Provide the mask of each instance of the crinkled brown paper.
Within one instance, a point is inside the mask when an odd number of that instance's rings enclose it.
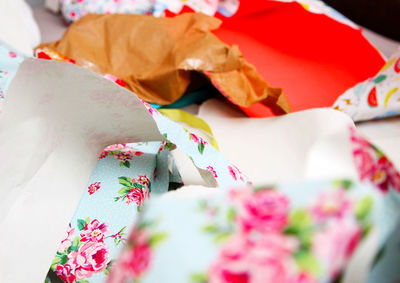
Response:
[[[222,22],[218,19],[199,13],[188,13],[171,18],[156,18],[151,16],[114,14],[110,15],[88,15],[70,26],[60,41],[44,44],[38,48],[48,47],[76,60],[80,65],[84,61],[86,66],[93,64],[93,69],[102,73],[111,74],[125,81],[126,87],[148,102],[160,104],[171,104],[180,98],[185,92],[190,82],[190,71],[197,71],[206,74],[217,89],[237,105],[247,107],[257,102],[261,102],[270,107],[275,114],[282,114],[290,112],[290,107],[282,90],[277,88],[271,88],[268,84],[258,73],[254,67],[245,60],[237,46],[229,46],[217,38],[211,31],[218,28]]]

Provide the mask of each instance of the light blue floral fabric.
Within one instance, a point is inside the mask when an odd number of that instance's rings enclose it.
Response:
[[[0,70],[0,103],[6,94],[6,91],[13,77],[14,76],[19,65],[26,57],[26,56],[13,49],[2,41],[0,41],[0,63],[1,61]]]
[[[126,239],[126,234],[130,229],[143,205],[146,200],[168,191],[170,187],[170,182],[174,184],[173,190],[182,183],[179,172],[170,151],[177,147],[188,155],[200,172],[204,180],[211,186],[220,186],[243,185],[249,182],[239,169],[222,156],[220,152],[207,142],[161,114],[147,103],[143,102],[153,117],[160,131],[166,139],[162,142],[151,142],[111,145],[104,150],[84,192],[77,209],[66,232],[66,236],[55,253],[55,257],[51,265],[51,270],[66,282],[104,282],[115,257]],[[7,76],[0,79],[0,85],[5,92],[20,63],[24,60],[23,56],[12,50],[7,46],[0,44],[0,68]]]
[[[184,4],[198,12],[202,12],[209,15],[214,15],[217,11],[224,16],[229,17],[235,13],[239,4],[239,0],[191,0],[187,1],[181,0],[99,0],[61,0],[61,11],[64,18],[67,22],[73,22],[90,13],[99,14],[138,14],[158,16],[163,16],[166,10],[170,10],[178,13]]]
[[[198,283],[211,282],[249,282],[253,283],[274,282],[296,283],[335,282],[342,274],[356,248],[373,230],[377,232],[377,246],[368,248],[379,250],[393,231],[400,217],[400,204],[397,198],[392,198],[400,193],[391,189],[387,193],[379,189],[346,180],[333,180],[277,185],[261,187],[245,187],[218,191],[206,197],[192,196],[184,198],[164,198],[151,200],[144,209],[114,267],[107,282],[150,282]],[[382,280],[385,275],[379,274],[382,276],[371,282],[394,282]]]

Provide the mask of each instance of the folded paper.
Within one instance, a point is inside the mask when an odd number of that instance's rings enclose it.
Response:
[[[399,209],[399,191],[392,188],[390,192],[384,192],[376,188],[359,184],[350,180],[336,179],[337,180],[238,188],[216,191],[212,195],[161,198],[150,202],[137,222],[107,281],[108,283],[137,282],[145,283],[150,282],[200,283],[245,282],[254,283],[265,282],[298,283],[334,282],[343,275],[344,270],[357,248],[370,236],[374,239],[368,249],[368,255],[371,260],[388,238],[400,216]],[[360,277],[347,282],[361,282]]]
[[[349,89],[337,99],[333,106],[334,109],[339,110],[347,114],[355,121],[362,121],[383,118],[398,115],[400,114],[400,49],[398,49],[375,76],[368,79],[360,83]]]
[[[0,193],[0,221],[3,231],[0,235],[1,244],[0,267],[0,281],[9,282],[39,282],[44,279],[56,251],[76,207],[83,190],[87,193],[97,191],[99,186],[98,181],[88,184],[90,175],[95,167],[99,155],[107,145],[120,144],[131,142],[161,142],[161,146],[176,146],[189,155],[193,163],[198,169],[208,185],[231,185],[248,183],[247,179],[237,168],[235,176],[231,174],[231,169],[236,167],[227,160],[212,146],[199,137],[162,115],[153,108],[140,100],[131,92],[88,70],[69,63],[26,58],[20,65],[15,76],[10,85],[0,118],[0,155],[8,161],[0,164],[0,178],[2,182]],[[129,168],[131,160],[125,156],[129,153],[136,154],[139,150],[116,147],[108,148],[109,159],[116,159],[118,168]],[[127,175],[115,177],[117,189],[114,197],[130,198],[125,192],[118,193],[122,181],[117,177],[129,177],[131,181],[140,177]],[[34,233],[27,242],[25,236],[17,227],[22,226],[29,231],[46,231],[46,233]],[[35,254],[35,263],[28,257],[21,257],[15,250],[22,250],[29,254]],[[25,272],[17,272],[22,264],[26,267]],[[109,199],[113,204],[115,199]]]
[[[228,44],[237,44],[245,57],[271,85],[278,86],[284,90],[293,111],[297,111],[321,107],[331,107],[340,94],[357,83],[375,74],[384,64],[384,59],[379,52],[362,34],[361,30],[342,23],[325,14],[311,12],[303,8],[298,2],[304,3],[307,1],[298,1],[290,3],[285,3],[278,1],[241,1],[238,11],[232,18],[221,18],[223,22],[220,28],[214,31],[215,35]],[[243,109],[250,117],[261,117],[272,116],[265,106],[258,104]]]
[[[221,23],[220,20],[198,13],[188,13],[172,18],[157,18],[148,16],[130,15],[87,15],[79,21],[71,25],[60,41],[42,45],[38,48],[48,47],[74,60],[79,64],[99,71],[103,74],[110,74],[122,80],[128,89],[132,90],[147,102],[161,104],[170,104],[179,99],[186,91],[190,83],[194,83],[190,71],[194,71],[206,74],[217,89],[231,101],[239,106],[249,106],[257,102],[261,102],[270,107],[273,113],[280,115],[291,111],[282,89],[272,88],[258,73],[254,67],[244,59],[237,46],[228,46],[211,33],[211,30],[217,29]]]

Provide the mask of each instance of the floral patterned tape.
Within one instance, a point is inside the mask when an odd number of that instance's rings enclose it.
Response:
[[[135,219],[145,200],[150,198],[150,195],[159,194],[167,192],[170,175],[168,171],[168,147],[161,147],[161,142],[149,142],[147,143],[118,144],[107,147],[99,157],[99,161],[91,177],[86,191],[81,198],[80,204],[72,219],[65,238],[61,243],[50,268],[63,282],[103,282],[108,274],[116,256],[126,240],[126,233],[131,229]]]
[[[218,151],[204,140],[166,117],[147,104],[143,102],[154,119],[159,130],[166,139],[162,142],[154,142],[130,144],[116,144],[107,147],[100,156],[97,166],[90,179],[85,192],[67,230],[65,239],[61,242],[50,269],[66,282],[103,282],[108,273],[119,250],[125,240],[125,233],[129,231],[134,222],[139,210],[143,208],[144,201],[153,195],[167,192],[171,182],[177,184],[181,183],[179,173],[169,152],[175,146],[189,155],[195,166],[197,166],[209,184],[225,186],[241,186],[250,181]],[[0,45],[0,64],[9,77],[0,78],[0,84],[6,88],[17,68],[24,58],[4,45]]]
[[[65,282],[103,282],[108,274],[122,245],[126,240],[125,235],[132,227],[139,211],[143,209],[145,200],[149,199],[151,195],[164,193],[168,191],[169,176],[168,153],[172,146],[171,141],[189,155],[193,162],[198,168],[207,172],[211,182],[225,186],[234,185],[243,185],[248,180],[237,167],[231,164],[212,146],[199,137],[189,132],[164,116],[144,102],[153,116],[160,130],[169,141],[134,144],[118,144],[107,147],[100,156],[98,164],[89,182],[87,191],[84,195],[67,231],[66,237],[62,242],[51,265],[51,270]]]
[[[11,81],[14,76],[19,65],[26,57],[26,56],[14,50],[6,44],[0,40],[0,102],[1,104],[6,94],[6,91]]]
[[[157,16],[163,16],[166,10],[176,13],[179,13],[185,5],[198,12],[202,12],[208,15],[214,15],[217,11],[226,17],[231,16],[238,10],[239,0],[154,0],[137,0],[139,1],[128,0],[61,0],[61,9],[63,16],[67,22],[73,22],[90,13],[101,14],[119,13],[126,14],[143,14]]]
[[[376,75],[376,76],[358,84],[352,88],[348,90],[338,98],[333,107],[334,109],[342,111],[350,116],[355,121],[359,121],[375,119],[398,115],[400,114],[400,49],[398,49]]]
[[[231,282],[245,283],[284,282],[291,283],[332,282],[340,277],[349,260],[357,247],[373,229],[379,231],[378,241],[381,246],[394,228],[400,214],[399,203],[392,200],[393,194],[399,194],[393,190],[389,193],[370,186],[363,185],[347,180],[329,181],[260,187],[247,187],[216,192],[211,198],[189,197],[185,200],[172,198],[153,199],[143,212],[110,273],[107,282],[111,283],[122,282],[226,283]]]
[[[133,144],[118,144],[107,147],[100,156],[98,165],[89,182],[87,191],[84,195],[67,231],[66,237],[62,242],[51,265],[51,270],[65,282],[103,282],[108,274],[122,245],[126,240],[125,235],[132,227],[139,211],[143,209],[143,202],[153,194],[165,193],[168,189],[169,178],[168,153],[172,146],[170,141]],[[230,185],[242,185],[248,180],[237,167],[226,161],[216,149],[199,137],[191,133],[162,115],[148,104],[144,103],[156,121],[160,131],[165,132],[164,136],[173,142],[185,152],[189,154],[195,165],[199,168],[208,172],[210,178],[215,184]]]

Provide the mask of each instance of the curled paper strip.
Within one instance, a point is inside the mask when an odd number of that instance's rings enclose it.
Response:
[[[61,240],[83,190],[96,193],[101,185],[96,181],[87,185],[90,175],[95,167],[99,155],[107,145],[114,144],[118,145],[108,149],[108,154],[117,159],[122,168],[130,168],[130,156],[138,154],[140,150],[119,147],[122,143],[152,141],[161,143],[164,148],[175,145],[189,156],[208,184],[225,186],[248,183],[247,178],[212,146],[199,137],[191,133],[136,97],[133,93],[88,70],[68,63],[36,59],[26,59],[21,63],[8,91],[8,95],[3,106],[0,122],[0,154],[6,162],[0,164],[0,177],[2,181],[0,211],[0,224],[3,230],[0,236],[1,247],[0,262],[0,282],[19,282],[40,281],[46,273]],[[115,195],[138,201],[133,195],[128,195],[135,179],[134,183],[148,186],[144,179],[137,176],[129,179],[116,179],[118,189]],[[24,236],[16,226],[35,231],[47,231],[30,236],[30,241],[25,241]],[[34,265],[29,258],[22,258],[14,251],[23,249],[26,253],[37,255]],[[119,193],[121,182],[128,186],[129,192],[124,190]],[[17,271],[21,265],[26,266],[26,272],[22,273]],[[90,222],[93,227],[97,225],[92,216]]]
[[[333,106],[334,109],[342,111],[350,116],[355,121],[362,121],[383,118],[398,115],[400,114],[400,49],[398,49],[375,76],[367,80],[356,85],[348,90],[337,99]]]
[[[348,180],[325,181],[238,188],[214,192],[207,196],[194,196],[161,198],[150,202],[138,220],[108,278],[107,283],[137,282],[214,283],[243,282],[258,283],[265,282],[298,283],[334,282],[340,277],[355,251],[367,237],[375,238],[373,244],[368,247],[368,256],[372,258],[393,231],[400,216],[398,198],[399,192],[391,189],[389,193]]]

